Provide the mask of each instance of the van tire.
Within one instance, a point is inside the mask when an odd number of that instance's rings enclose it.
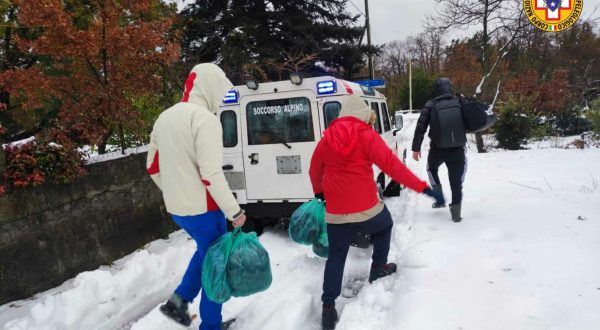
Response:
[[[400,184],[392,180],[388,186],[386,188],[383,193],[384,198],[385,197],[396,197],[400,196],[401,191],[403,188]]]
[[[241,228],[242,231],[246,233],[254,232],[259,236],[263,233],[264,229],[264,227],[260,219],[248,216],[244,224]],[[233,231],[232,221],[227,220],[227,223],[228,231]]]

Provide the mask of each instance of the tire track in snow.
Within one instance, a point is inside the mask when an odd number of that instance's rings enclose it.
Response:
[[[404,283],[403,268],[406,262],[405,257],[406,251],[411,248],[412,234],[411,230],[414,220],[415,209],[421,196],[411,191],[404,189],[399,197],[386,199],[385,203],[390,211],[394,220],[390,251],[389,261],[398,263],[398,273],[370,284],[365,285],[355,300],[346,305],[342,314],[337,328],[347,330],[371,329],[376,330],[391,328],[393,317],[393,307],[398,297],[404,289]],[[405,147],[410,151],[410,135],[414,130],[417,117],[407,119],[407,122],[411,124],[406,126],[400,139]],[[406,166],[421,178],[425,168],[425,161],[416,162],[407,154]]]

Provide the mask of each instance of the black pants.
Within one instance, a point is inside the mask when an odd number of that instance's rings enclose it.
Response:
[[[384,210],[372,218],[364,222],[359,223],[341,224],[327,224],[329,247],[328,257],[325,268],[322,300],[324,304],[334,304],[336,299],[341,292],[344,268],[350,245],[357,231],[363,229],[371,233],[371,240],[374,245],[372,259],[373,261],[372,266],[382,266],[386,264],[390,246],[391,233],[393,222],[387,207],[384,207]]]
[[[462,188],[467,168],[466,149],[462,147],[456,148],[442,149],[432,146],[429,153],[427,168],[430,182],[432,186],[441,184],[438,174],[438,170],[441,165],[445,163],[448,170],[450,186],[452,193],[452,204],[460,204],[462,200]]]

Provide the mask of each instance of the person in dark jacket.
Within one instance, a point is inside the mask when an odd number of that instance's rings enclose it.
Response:
[[[396,156],[369,124],[376,118],[373,112],[358,95],[354,94],[345,98],[339,118],[333,121],[318,144],[312,157],[309,172],[314,193],[316,197],[326,201],[326,217],[329,248],[328,257],[325,268],[322,299],[323,303],[322,325],[324,329],[334,329],[338,318],[334,303],[341,291],[344,267],[348,251],[352,241],[358,231],[370,233],[374,245],[369,280],[371,282],[396,272],[396,264],[387,262],[393,223],[390,213],[379,196],[373,173],[374,164],[396,181],[417,192],[426,194],[434,198],[439,203],[444,203],[443,195],[432,190],[426,183],[415,176]]]
[[[442,193],[442,185],[438,173],[438,169],[442,164],[446,164],[448,171],[450,186],[452,193],[452,202],[450,205],[450,209],[452,220],[456,222],[461,221],[462,188],[467,168],[466,149],[464,145],[450,148],[440,148],[432,139],[427,162],[427,169],[430,182],[433,190]],[[438,101],[449,100],[459,102],[457,97],[453,94],[451,82],[448,78],[440,78],[435,81],[433,88],[432,99],[428,100],[422,110],[416,126],[412,145],[413,157],[418,162],[421,157],[421,146],[426,132],[429,126],[429,135],[431,138],[433,126],[430,123],[431,114]],[[442,208],[446,206],[444,203],[433,203],[432,208]]]

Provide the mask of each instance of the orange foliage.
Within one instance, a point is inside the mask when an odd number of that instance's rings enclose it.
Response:
[[[56,128],[66,132],[79,143],[99,144],[110,128],[118,127],[134,127],[140,123],[140,115],[132,108],[132,98],[157,91],[161,88],[159,73],[163,65],[173,63],[178,57],[178,45],[168,40],[167,32],[173,22],[173,18],[149,20],[142,15],[156,4],[158,0],[115,1],[107,0],[95,0],[96,13],[91,17],[89,26],[83,30],[75,26],[72,15],[66,11],[60,0],[14,0],[20,8],[18,20],[23,27],[42,27],[41,35],[33,41],[20,39],[16,41],[20,50],[50,60],[41,61],[29,69],[18,69],[6,71],[0,74],[0,88],[16,96],[24,110],[40,108],[51,99],[60,99],[61,107]]]
[[[557,114],[564,110],[573,97],[573,95],[569,88],[569,71],[565,69],[556,69],[548,79],[541,79],[535,70],[529,69],[519,74],[513,78],[507,81],[504,91],[505,95],[531,101],[534,107],[533,112],[547,114]]]
[[[463,93],[470,93],[474,92],[482,77],[481,71],[481,67],[477,59],[477,54],[470,48],[468,44],[460,43],[461,44],[456,44],[449,50],[444,69],[444,74],[451,80],[456,91],[459,91]]]

